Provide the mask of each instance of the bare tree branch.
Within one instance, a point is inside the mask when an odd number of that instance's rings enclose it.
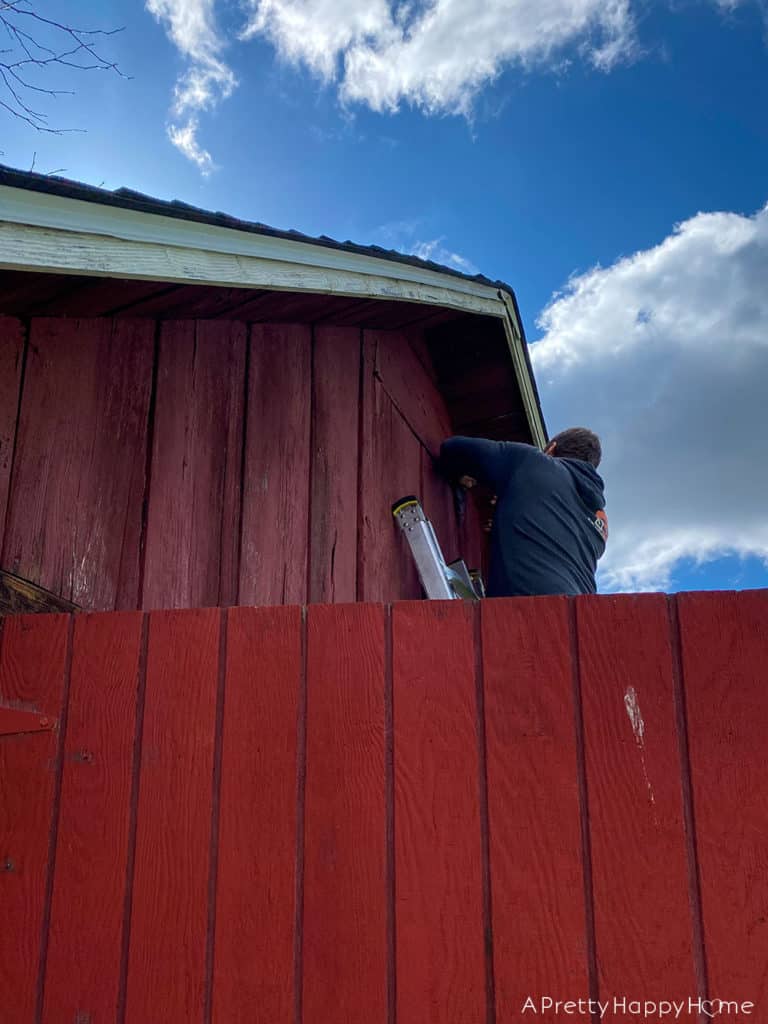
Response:
[[[80,28],[45,17],[37,11],[35,0],[0,0],[0,30],[4,31],[10,46],[0,49],[0,109],[40,131],[55,134],[79,130],[50,126],[47,112],[31,105],[31,94],[41,94],[51,100],[63,95],[74,95],[73,91],[41,83],[36,77],[57,68],[83,72],[106,71],[127,79],[116,63],[102,56],[98,48],[102,40],[119,32],[122,28],[108,30]]]

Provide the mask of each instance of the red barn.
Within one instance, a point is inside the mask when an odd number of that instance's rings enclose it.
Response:
[[[78,613],[0,615],[0,1024],[512,1024],[520,1021],[763,1020],[768,1002],[768,789],[764,771],[768,689],[768,593],[555,597],[446,602],[418,600],[418,583],[390,516],[390,503],[409,491],[421,494],[448,555],[480,560],[483,535],[474,505],[457,521],[451,495],[431,465],[441,439],[454,430],[542,444],[545,435],[514,297],[507,287],[392,253],[283,232],[124,191],[110,193],[64,181],[0,169],[0,561],[3,610],[79,606]]]
[[[47,177],[4,170],[0,172],[0,280],[2,421],[0,425],[0,567],[83,608],[93,610],[384,600],[419,596],[418,582],[394,531],[389,505],[404,493],[420,493],[449,556],[480,560],[481,533],[473,506],[467,521],[457,525],[451,493],[431,467],[441,439],[455,431],[542,444],[545,433],[514,295],[508,287],[393,252],[306,237],[122,190],[109,192]]]

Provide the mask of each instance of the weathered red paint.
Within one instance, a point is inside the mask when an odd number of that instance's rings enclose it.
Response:
[[[4,530],[7,502],[17,428],[19,397],[25,340],[25,334],[22,324],[14,318],[0,316],[0,527]],[[0,549],[2,545],[0,536]]]
[[[311,332],[308,325],[253,325],[251,333],[243,487],[243,509],[239,601],[243,604],[283,604],[302,603],[306,600],[309,499]]]
[[[4,317],[0,327],[0,566],[90,610],[137,609],[417,598],[421,594],[415,571],[390,514],[391,504],[407,493],[419,493],[450,559],[463,554],[474,566],[480,562],[481,530],[471,502],[460,534],[449,487],[434,471],[432,460],[451,425],[422,334],[303,323],[246,323],[240,320],[108,318],[32,318],[28,332],[17,319]]]
[[[151,467],[148,482],[148,513],[143,581],[142,608],[213,606],[236,603],[241,472],[243,384],[245,368],[246,331],[244,324],[172,321],[162,325],[159,350]]]
[[[314,603],[334,603],[355,601],[357,592],[359,416],[360,394],[360,334],[355,328],[319,327],[314,331],[310,487],[310,521],[311,527],[309,555],[310,574],[308,600]]]
[[[31,325],[2,551],[2,567],[92,611],[138,606],[141,525],[154,328],[150,321],[94,319],[85,320],[37,319]]]
[[[374,338],[366,331],[363,353],[362,463],[360,481],[358,571],[358,599],[366,601],[386,600],[393,592],[404,598],[420,597],[421,590],[413,561],[406,546],[396,532],[396,525],[391,514],[391,504],[406,494],[418,493],[421,469],[421,444],[412,432],[375,376],[376,347]]]

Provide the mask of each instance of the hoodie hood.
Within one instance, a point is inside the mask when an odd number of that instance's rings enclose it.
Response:
[[[567,470],[573,481],[578,494],[590,511],[594,512],[605,507],[604,483],[602,478],[590,463],[580,460],[569,458],[558,458],[557,461]]]

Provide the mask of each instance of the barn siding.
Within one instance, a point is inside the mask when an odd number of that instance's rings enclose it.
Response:
[[[353,327],[317,327],[314,336],[312,376],[311,474],[309,562],[310,568],[308,600],[312,602],[336,603],[356,600],[357,591],[358,486],[361,355],[360,332]]]
[[[142,598],[143,608],[212,606],[236,602],[240,491],[246,332],[243,324],[171,321],[161,325],[158,359],[151,462],[147,484],[148,512]]]
[[[7,620],[0,638],[0,707],[23,706],[47,718],[45,731],[0,736],[0,991],[0,1021],[18,1024],[119,1020],[128,1023],[214,1021],[248,1024],[432,1022],[436,1024],[519,1021],[524,999],[722,999],[754,1002],[754,1010],[717,1019],[753,1019],[765,995],[768,783],[764,769],[768,657],[768,590],[750,593],[491,599],[474,606],[447,602],[195,610],[19,617]],[[610,1009],[601,1019],[617,1023],[643,1014]],[[549,1010],[529,1017],[554,1023],[566,1014]],[[709,1019],[686,1009],[679,1020]]]
[[[243,493],[243,515],[239,601],[244,604],[267,604],[302,603],[306,601],[310,463],[311,329],[305,325],[255,325],[251,328],[250,369],[248,384]]]
[[[20,388],[25,344],[25,335],[23,326],[17,319],[0,316],[0,527],[4,530],[13,455],[16,435]],[[2,544],[0,536],[0,549]]]
[[[154,326],[151,321],[41,318],[31,321],[0,565],[74,603],[98,610],[138,606],[141,524],[147,444],[147,427],[152,369]]]
[[[155,321],[148,318],[34,318],[26,324],[7,317],[0,319],[0,396],[4,397],[0,435],[0,566],[92,611],[400,599],[420,597],[418,578],[389,513],[392,502],[408,493],[420,494],[450,560],[463,553],[473,566],[481,561],[482,532],[471,502],[464,523],[457,525],[451,490],[435,472],[432,459],[452,427],[422,340],[417,333],[301,324],[253,324],[216,320]]]

